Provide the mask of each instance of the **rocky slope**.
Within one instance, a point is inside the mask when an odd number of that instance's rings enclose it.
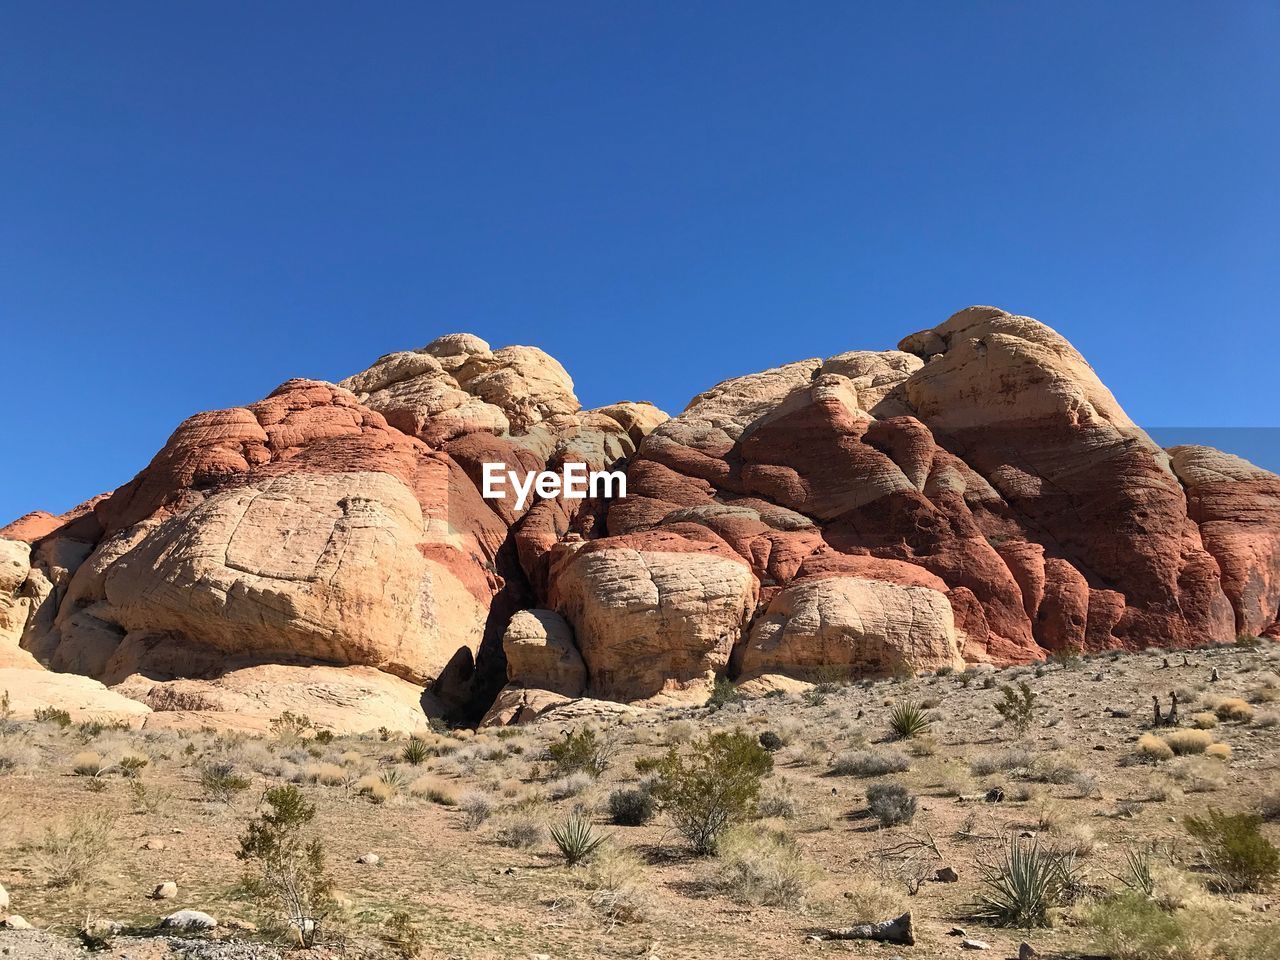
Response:
[[[290,708],[344,729],[414,728],[440,712],[510,723],[586,697],[630,703],[700,702],[720,674],[760,690],[838,673],[860,675],[1035,660],[1054,650],[1190,645],[1280,631],[1280,478],[1210,448],[1160,449],[1132,422],[1072,345],[1040,322],[977,306],[903,340],[898,349],[806,360],[717,384],[673,418],[642,402],[582,411],[564,367],[535,347],[491,348],[473,335],[445,335],[419,351],[392,354],[337,385],[294,379],[250,406],[192,416],[133,481],[61,518],[31,513],[0,533],[0,687],[16,687],[51,669],[106,701],[123,699],[150,724],[254,723]],[[484,462],[524,472],[576,463],[627,471],[625,499],[536,498],[523,509],[479,495]]]

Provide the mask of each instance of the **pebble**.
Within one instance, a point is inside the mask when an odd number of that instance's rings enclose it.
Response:
[[[378,865],[381,861],[379,856],[375,853],[369,852],[360,856],[355,860],[358,864],[374,866]]]
[[[964,939],[961,943],[962,949],[975,950],[988,950],[992,947],[986,942],[974,939]]]

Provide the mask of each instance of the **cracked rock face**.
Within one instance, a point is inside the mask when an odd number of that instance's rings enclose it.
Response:
[[[1280,633],[1280,478],[1209,447],[1158,448],[1130,419],[1078,352],[1046,325],[991,307],[973,307],[903,340],[896,350],[861,350],[785,364],[708,388],[673,419],[648,403],[622,402],[584,411],[563,366],[535,347],[493,348],[472,334],[446,334],[420,349],[390,354],[338,385],[293,379],[257,403],[190,417],[135,479],[61,517],[35,512],[0,530],[0,669],[41,679],[47,698],[67,671],[80,699],[107,694],[146,724],[260,723],[287,704],[338,729],[409,728],[442,711],[503,724],[545,715],[592,716],[606,699],[628,703],[701,702],[718,675],[772,687],[835,674],[858,676],[1040,659],[1053,650],[1185,645]],[[626,472],[628,497],[485,501],[478,492],[485,462],[524,472],[572,464]]]

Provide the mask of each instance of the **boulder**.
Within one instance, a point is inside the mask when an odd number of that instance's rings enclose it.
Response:
[[[536,609],[517,612],[511,619],[503,636],[503,647],[507,662],[507,674],[509,682],[550,691],[572,697],[583,695],[587,682],[586,666],[575,644],[572,630],[563,617],[553,611]]]

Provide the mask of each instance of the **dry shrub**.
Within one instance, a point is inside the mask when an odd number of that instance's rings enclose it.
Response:
[[[486,793],[476,790],[469,790],[459,798],[458,807],[464,813],[463,821],[464,827],[468,830],[475,830],[493,815],[493,801]]]
[[[80,886],[93,879],[103,872],[114,849],[116,822],[114,818],[100,811],[76,815],[48,827],[35,851],[38,868],[52,887]]]
[[[1094,830],[1085,822],[1075,820],[1062,823],[1055,823],[1051,831],[1054,837],[1053,846],[1056,850],[1082,858],[1091,854],[1095,850],[1096,840]]]
[[[103,757],[94,751],[81,751],[72,758],[72,769],[77,776],[97,777],[108,769],[108,765]]]
[[[354,783],[352,789],[358,795],[364,797],[374,804],[383,804],[389,802],[396,797],[397,791],[394,784],[381,777],[371,774],[360,778]]]
[[[1191,718],[1192,723],[1195,728],[1203,730],[1213,729],[1218,723],[1218,719],[1215,713],[1206,711],[1194,714]]]
[[[456,806],[459,801],[455,790],[449,783],[436,777],[428,775],[415,779],[409,788],[410,794],[436,804],[444,806]]]
[[[786,834],[752,825],[741,825],[726,831],[718,849],[717,883],[728,895],[743,903],[774,906],[796,909],[802,905],[818,877],[818,870],[807,861],[798,845]]]
[[[1201,754],[1214,742],[1211,735],[1202,730],[1185,729],[1174,731],[1164,737],[1165,742],[1175,755],[1181,756]]]
[[[546,827],[542,817],[528,810],[518,810],[504,815],[499,823],[496,835],[497,840],[502,846],[519,849],[527,849],[540,846],[546,837]]]
[[[604,843],[594,854],[581,870],[575,871],[575,879],[588,893],[586,900],[588,906],[610,923],[638,922],[645,920],[650,910],[651,894],[644,877],[644,865],[640,858],[630,850]]]
[[[1255,711],[1253,707],[1243,699],[1237,698],[1231,698],[1221,701],[1218,705],[1215,712],[1219,720],[1234,722],[1247,723],[1253,720]]]
[[[877,922],[900,915],[907,908],[907,901],[904,894],[875,879],[868,873],[858,873],[844,881],[844,901],[841,905],[841,915],[853,924]]]
[[[1168,768],[1171,776],[1185,792],[1190,794],[1220,791],[1224,784],[1220,764],[1201,757],[1186,757]]]
[[[1236,960],[1247,957],[1251,960],[1277,960],[1280,956],[1280,941],[1271,929],[1236,923],[1228,909],[1216,904],[1195,905],[1171,910],[1137,892],[1128,891],[1117,897],[1099,902],[1086,910],[1083,917],[1091,932],[1093,948],[1114,960]]]
[[[329,786],[341,786],[347,783],[348,777],[347,771],[340,765],[333,763],[315,761],[304,765],[302,769],[303,779],[309,783],[318,783]]]
[[[874,777],[908,771],[911,762],[905,754],[891,749],[867,749],[846,751],[838,755],[832,765],[831,772],[836,775],[843,776]]]
[[[1205,749],[1205,756],[1218,760],[1225,761],[1231,758],[1232,753],[1232,749],[1228,744],[1222,743],[1214,743]]]

